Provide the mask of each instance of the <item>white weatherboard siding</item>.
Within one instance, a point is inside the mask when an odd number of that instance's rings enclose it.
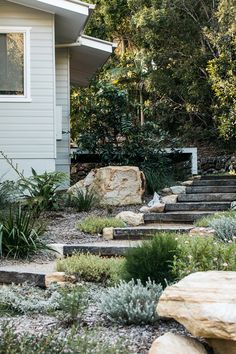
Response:
[[[69,52],[67,48],[63,49],[57,49],[56,52],[56,105],[62,107],[62,139],[57,141],[57,149],[56,170],[58,171],[65,172],[69,174],[70,170],[70,133],[69,135],[70,127],[70,88],[69,65]]]
[[[51,171],[55,171],[55,163],[56,151],[54,121],[55,100],[54,95],[55,90],[54,57],[54,16],[50,14],[33,9],[11,3],[4,0],[0,0],[0,26],[31,27],[30,36],[30,40],[31,94],[32,102],[0,102],[0,151],[2,151],[18,165],[20,170],[24,170],[27,176],[30,172],[30,167],[34,167],[40,173],[46,170]],[[0,158],[0,179],[4,173],[4,179],[9,178],[13,175],[4,160]]]

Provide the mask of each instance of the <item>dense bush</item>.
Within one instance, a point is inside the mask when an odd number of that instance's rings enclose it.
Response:
[[[127,252],[126,257],[125,268],[128,274],[128,279],[140,279],[144,285],[149,278],[157,283],[161,283],[164,287],[166,284],[166,282],[170,282],[174,280],[173,275],[171,271],[171,266],[175,256],[178,251],[178,243],[173,234],[164,233],[156,235],[152,240],[145,241],[139,246],[135,248],[132,248]]]
[[[81,212],[83,211],[87,211],[91,210],[91,208],[97,204],[98,204],[98,198],[94,192],[87,189],[85,191],[81,189],[79,189],[76,191],[76,195],[75,193],[71,194],[68,195],[68,200],[67,205],[68,205],[77,209],[77,211]]]
[[[58,261],[57,262],[57,271],[65,272],[70,275],[74,275],[78,277],[78,279],[90,282],[116,282],[120,280],[123,276],[124,259],[118,258],[103,258],[95,255],[87,254],[76,254],[72,256]]]
[[[202,238],[204,237],[184,237],[180,236],[178,240],[178,253],[174,256],[173,269],[172,268],[173,274],[177,279],[181,279],[187,275],[191,273],[200,271],[217,270],[221,270],[236,271],[236,243],[230,243],[226,244],[216,240],[212,237]]]
[[[158,319],[158,316],[156,310],[157,303],[162,292],[162,286],[150,281],[147,281],[145,287],[140,280],[136,281],[132,280],[127,283],[122,281],[116,286],[112,288],[108,288],[101,297],[101,307],[102,311],[111,321],[129,324],[141,324],[152,323]]]
[[[103,341],[99,338],[99,334],[95,331],[89,331],[85,332],[81,335],[78,335],[78,330],[75,326],[68,334],[59,336],[57,332],[49,331],[47,335],[36,335],[24,333],[23,335],[18,333],[15,327],[6,323],[1,327],[0,346],[0,354],[33,354],[38,353],[43,354],[56,353],[54,354],[71,353],[76,353],[89,354],[93,353],[100,354],[128,354],[129,352],[124,346],[118,343],[113,344]]]
[[[209,226],[215,230],[215,234],[216,236],[220,241],[227,242],[234,240],[236,237],[236,216],[234,217],[223,217],[213,220],[209,223]]]
[[[9,212],[5,217],[4,221],[0,222],[0,254],[8,257],[21,258],[26,258],[36,253],[37,251],[48,248],[44,242],[40,238],[44,231],[44,227],[36,221],[34,217],[30,211],[24,210],[20,207],[18,207],[17,211],[13,212],[11,208]]]
[[[89,216],[77,224],[76,227],[81,231],[86,233],[95,234],[102,234],[103,228],[109,227],[113,227],[118,228],[125,227],[126,225],[123,221],[113,217],[103,217]]]

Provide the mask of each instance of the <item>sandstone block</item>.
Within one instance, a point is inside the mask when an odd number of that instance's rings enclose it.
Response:
[[[161,203],[159,203],[149,208],[149,212],[154,213],[161,213],[163,212],[165,208],[165,204]]]
[[[74,283],[76,280],[77,279],[73,276],[69,276],[67,275],[63,272],[55,272],[50,274],[49,274],[45,276],[45,286],[48,287],[49,287],[49,285],[53,283],[57,283],[59,285],[64,285],[67,283]]]
[[[215,234],[215,230],[213,228],[201,227],[196,227],[192,229],[191,229],[189,233],[191,237],[192,236],[204,236],[202,237],[214,236]]]
[[[149,352],[149,354],[207,354],[207,352],[204,347],[200,342],[195,339],[189,337],[171,333],[167,333],[165,334],[154,341],[151,348]]]
[[[112,227],[107,227],[103,229],[103,238],[106,240],[112,240],[113,238],[113,234],[114,228]]]
[[[186,192],[186,186],[172,186],[174,187],[170,187],[172,193],[175,194],[185,194]]]
[[[173,195],[165,196],[161,198],[161,202],[165,204],[175,204],[177,202],[178,196],[179,195],[174,194]]]
[[[80,181],[70,188],[69,188],[68,192],[72,194],[76,194],[77,189],[87,190],[85,189],[95,192],[99,198],[100,204],[104,206],[118,206],[136,204],[141,204],[143,195],[145,190],[145,178],[143,173],[138,167],[128,166],[109,166],[98,169],[92,170],[87,176],[84,180]]]
[[[145,223],[144,222],[143,213],[135,213],[131,211],[123,211],[116,215],[116,218],[123,221],[124,222],[130,226],[138,226]]]
[[[194,273],[184,278],[178,283],[166,288],[159,301],[157,308],[157,313],[161,316],[174,319],[185,326],[189,332],[196,336],[206,338],[210,342],[212,346],[216,345],[217,349],[216,354],[236,354],[236,276],[236,272],[218,271],[209,271]],[[228,349],[225,352],[226,345]]]

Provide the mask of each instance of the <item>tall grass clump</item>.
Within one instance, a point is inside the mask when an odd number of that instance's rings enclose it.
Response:
[[[4,220],[0,222],[0,255],[8,257],[19,258],[27,258],[38,252],[39,250],[48,249],[46,245],[40,238],[44,231],[45,231],[43,226],[37,222],[31,212],[24,210],[19,206],[16,211],[10,209]]]
[[[93,207],[98,204],[98,198],[93,190],[89,190],[87,189],[85,190],[81,189],[77,189],[73,194],[69,194],[68,199],[68,205],[75,208],[78,212],[87,211],[91,210],[92,208]]]
[[[123,221],[113,217],[103,217],[89,216],[77,224],[76,226],[80,231],[91,234],[102,234],[103,228],[110,227],[118,228],[125,227],[126,225]]]
[[[130,248],[126,255],[125,269],[127,273],[127,279],[140,279],[144,285],[148,280],[154,281],[158,284],[159,283],[166,287],[166,282],[172,282],[174,279],[171,268],[175,256],[178,252],[178,243],[173,234],[165,233],[156,235],[153,239],[144,242],[139,246],[135,248]]]

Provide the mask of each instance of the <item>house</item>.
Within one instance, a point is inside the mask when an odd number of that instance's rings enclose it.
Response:
[[[25,176],[30,175],[32,166],[39,174],[45,171],[62,171],[69,174],[70,166],[70,85],[86,86],[94,74],[107,60],[113,51],[114,47],[113,43],[86,36],[83,31],[95,7],[96,6],[75,0],[0,0],[0,151],[2,151],[17,164],[20,171],[24,171]],[[6,179],[13,179],[17,176],[4,159],[0,155],[0,181]]]

